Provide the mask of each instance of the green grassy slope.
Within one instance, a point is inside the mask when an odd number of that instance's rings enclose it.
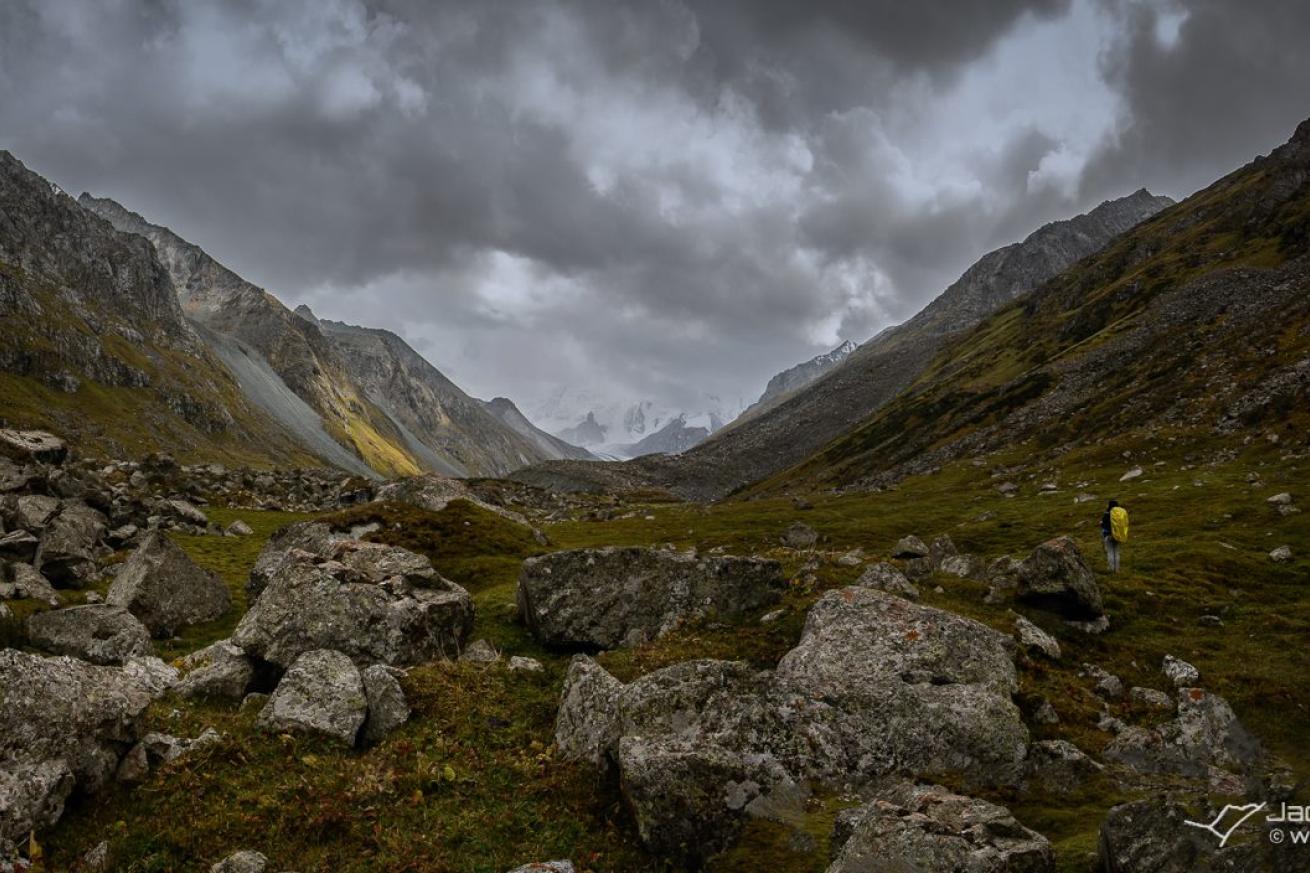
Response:
[[[683,630],[652,644],[603,654],[600,661],[624,679],[691,657],[743,658],[768,667],[799,638],[805,610],[823,591],[851,582],[861,570],[837,566],[831,558],[857,546],[877,560],[903,535],[949,533],[960,547],[988,558],[1025,553],[1048,536],[1071,533],[1099,568],[1099,500],[1115,495],[1132,510],[1133,528],[1121,576],[1101,576],[1113,628],[1101,637],[1088,637],[1035,610],[1019,609],[1058,637],[1066,654],[1058,664],[1028,662],[1021,667],[1021,707],[1030,711],[1039,695],[1053,701],[1063,721],[1034,731],[1037,737],[1066,737],[1095,755],[1110,737],[1094,728],[1099,704],[1077,669],[1085,661],[1101,664],[1130,683],[1165,689],[1158,665],[1166,652],[1196,663],[1208,687],[1229,698],[1242,718],[1303,777],[1310,773],[1310,654],[1302,644],[1310,630],[1310,607],[1301,590],[1310,573],[1310,514],[1279,515],[1265,500],[1271,493],[1299,489],[1307,462],[1261,440],[1219,463],[1184,458],[1186,451],[1133,442],[1074,450],[1051,462],[1034,462],[1028,445],[992,459],[1022,488],[1016,498],[1001,497],[990,470],[963,461],[880,494],[813,496],[814,509],[801,512],[781,497],[708,506],[666,502],[637,506],[627,519],[565,522],[546,528],[554,547],[663,543],[775,555],[793,578],[781,620],[762,626],[756,616]],[[278,866],[307,871],[422,870],[501,871],[532,859],[571,857],[584,871],[659,870],[640,848],[616,790],[552,756],[553,718],[567,659],[533,644],[512,616],[519,560],[542,549],[525,531],[468,503],[456,502],[439,514],[397,506],[367,507],[341,515],[338,521],[382,521],[378,538],[420,550],[473,593],[479,609],[475,634],[492,640],[507,654],[530,654],[547,664],[543,675],[510,674],[501,667],[437,664],[414,669],[405,683],[416,717],[379,747],[360,753],[310,739],[262,735],[233,707],[165,699],[151,711],[152,728],[190,736],[211,725],[229,734],[218,748],[166,769],[135,790],[115,789],[105,803],[76,806],[46,841],[57,869],[100,840],[109,838],[117,870],[199,870],[236,848],[259,848]],[[1083,870],[1104,811],[1125,797],[1107,779],[1067,798],[995,796],[1053,841],[1063,870]],[[757,821],[739,848],[716,861],[715,870],[821,871],[826,867],[825,833],[842,798],[817,797],[799,826],[815,838],[812,844],[792,840],[787,829]],[[183,538],[190,553],[238,586],[266,534],[284,518],[231,510],[257,528],[251,539]],[[983,604],[981,583],[941,576],[920,586],[925,603],[970,615],[1008,632],[1012,621],[1004,607]],[[820,531],[819,567],[810,575],[801,566],[813,556],[778,548],[781,532],[798,518]],[[1280,543],[1293,544],[1294,563],[1274,565],[1266,553]],[[1141,478],[1121,485],[1121,472],[1139,462],[1147,470]],[[1124,703],[1110,707],[1120,717],[1143,718]],[[1203,614],[1221,615],[1223,627],[1201,626]],[[187,645],[198,645],[223,629],[211,628]],[[1047,480],[1060,486],[1054,495],[1037,491]],[[1098,495],[1098,501],[1074,503],[1081,491]]]
[[[837,439],[807,461],[750,490],[754,493],[879,481],[879,474],[922,463],[929,452],[949,459],[1037,436],[1039,450],[1057,450],[1124,435],[1147,435],[1164,427],[1201,440],[1245,394],[1262,390],[1274,375],[1310,358],[1310,172],[1310,125],[1307,121],[1288,144],[1147,221],[952,343],[911,387],[853,431]],[[1303,434],[1310,418],[1304,383],[1263,405],[1243,409],[1239,425],[1275,428],[1286,435]]]

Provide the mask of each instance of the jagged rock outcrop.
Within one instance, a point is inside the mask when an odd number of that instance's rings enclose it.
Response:
[[[594,456],[584,448],[574,445],[535,426],[518,408],[509,398],[497,397],[483,403],[484,408],[504,424],[535,445],[542,455],[548,460],[565,458],[583,460],[594,460]]]
[[[126,608],[142,622],[156,638],[170,636],[180,629],[219,618],[232,607],[231,595],[223,581],[215,574],[200,567],[162,532],[156,531],[148,535],[119,570],[106,598],[107,603]]]
[[[256,666],[243,650],[229,640],[221,640],[187,655],[181,662],[183,674],[176,688],[178,695],[185,697],[218,698],[239,701],[244,697],[256,675]]]
[[[650,848],[680,863],[696,864],[732,843],[750,810],[792,805],[804,799],[809,784],[844,786],[875,782],[895,771],[914,775],[951,774],[977,784],[1015,784],[1021,779],[1028,735],[1010,695],[1018,685],[1006,638],[978,623],[868,589],[851,588],[827,593],[811,611],[801,643],[781,660],[776,671],[761,671],[739,662],[700,660],[663,667],[624,686],[588,658],[576,657],[566,678],[555,738],[566,757],[615,768],[642,838]]]
[[[755,558],[703,557],[666,550],[635,548],[605,548],[556,552],[524,561],[516,591],[520,614],[535,638],[549,645],[566,647],[591,646],[610,648],[653,640],[682,624],[708,615],[733,616],[776,602],[786,585],[779,563]]]
[[[847,340],[835,348],[772,376],[759,399],[734,420],[734,425],[747,420],[775,406],[789,396],[811,384],[847,359],[858,347],[857,343]]]
[[[343,652],[360,664],[410,665],[434,659],[457,657],[468,639],[473,619],[473,604],[466,590],[436,573],[427,559],[401,548],[345,539],[326,543],[319,553],[292,548],[236,628],[231,641],[248,653],[285,669],[308,651],[327,649]]]
[[[1053,610],[1078,619],[1095,618],[1104,614],[1102,595],[1094,573],[1087,564],[1074,540],[1065,535],[1040,544],[1018,568],[1018,584],[1016,594],[1018,598],[1033,605]]]
[[[871,873],[882,870],[967,871],[971,873],[1049,873],[1055,869],[1053,852],[1045,837],[1021,825],[1006,808],[986,801],[956,794],[942,787],[903,783],[882,791],[875,801],[843,814],[840,845],[834,845],[835,859],[826,873]]]
[[[258,725],[270,731],[301,731],[322,734],[353,746],[367,716],[368,701],[360,671],[348,656],[332,650],[314,650],[303,653],[289,667],[258,717]]]
[[[121,665],[131,658],[152,655],[150,631],[125,608],[107,604],[86,604],[36,613],[26,623],[27,636],[32,645],[56,655],[68,655],[101,665]]]

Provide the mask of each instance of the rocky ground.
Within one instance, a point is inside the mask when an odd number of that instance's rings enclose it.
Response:
[[[1310,869],[1310,848],[1273,844],[1268,824],[1249,822],[1225,845],[1183,819],[1208,821],[1226,804],[1299,802],[1310,696],[1309,607],[1302,602],[1310,529],[1299,507],[1303,457],[1263,440],[1184,458],[1165,442],[1086,450],[1039,464],[1024,447],[905,480],[895,491],[695,505],[647,497],[561,496],[516,483],[426,478],[378,486],[320,472],[259,473],[177,465],[159,455],[138,464],[78,462],[55,438],[0,432],[0,643],[0,868],[108,870],[829,870],[1110,871]],[[1108,495],[1127,503],[1135,521],[1122,575],[1104,574],[1095,523]]]

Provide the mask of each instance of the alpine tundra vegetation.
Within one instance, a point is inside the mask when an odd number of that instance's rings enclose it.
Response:
[[[12,3],[1,9],[0,258],[0,871],[731,873],[1310,873],[1310,487],[1310,60],[1310,18],[1289,3],[698,3],[409,4],[344,0],[318,5]],[[44,172],[102,192],[71,197]]]

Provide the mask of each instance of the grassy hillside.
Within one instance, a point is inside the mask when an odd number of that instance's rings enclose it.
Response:
[[[1097,524],[1103,500],[1114,495],[1132,510],[1133,532],[1119,577],[1101,576],[1113,628],[1100,638],[1080,634],[1039,611],[1019,609],[1059,638],[1065,653],[1061,663],[1022,663],[1020,705],[1030,712],[1040,695],[1054,702],[1062,721],[1036,730],[1035,737],[1065,737],[1095,755],[1111,737],[1094,728],[1099,704],[1078,669],[1084,660],[1102,665],[1132,684],[1166,688],[1157,666],[1166,652],[1197,664],[1207,686],[1229,698],[1242,718],[1304,778],[1310,771],[1310,655],[1302,644],[1310,630],[1310,609],[1301,590],[1310,573],[1310,514],[1279,515],[1265,498],[1281,490],[1299,491],[1308,461],[1262,440],[1218,457],[1195,458],[1166,442],[1080,448],[1049,462],[1035,461],[1032,445],[1019,445],[979,466],[962,461],[879,494],[815,495],[809,512],[779,498],[707,506],[667,502],[638,505],[612,521],[570,521],[546,528],[554,547],[663,543],[775,555],[793,578],[783,620],[762,626],[755,615],[722,625],[691,627],[655,643],[602,655],[602,663],[624,679],[691,657],[743,658],[770,667],[799,637],[804,611],[824,590],[850,582],[861,570],[837,566],[831,559],[857,546],[876,561],[904,534],[950,533],[960,548],[987,557],[1025,554],[1048,536],[1069,532],[1100,568]],[[303,737],[261,735],[236,708],[167,699],[151,710],[153,728],[190,736],[211,725],[228,734],[218,747],[164,770],[136,790],[114,789],[107,802],[75,808],[46,840],[56,870],[102,839],[109,839],[116,870],[199,870],[236,848],[258,848],[281,867],[306,871],[405,870],[502,871],[529,860],[570,857],[585,871],[661,870],[640,848],[616,791],[551,754],[554,713],[567,658],[538,648],[513,618],[513,591],[519,560],[542,549],[524,529],[460,501],[439,514],[394,505],[356,509],[338,520],[385,522],[377,537],[420,550],[473,593],[478,607],[476,632],[509,653],[536,656],[547,665],[544,675],[510,674],[500,666],[434,664],[415,669],[404,683],[416,717],[379,747],[360,753]],[[1071,797],[999,796],[1023,822],[1051,838],[1063,871],[1085,870],[1103,812],[1124,795],[1107,779]],[[739,848],[716,861],[714,870],[822,871],[826,865],[826,832],[842,798],[818,797],[799,826],[816,838],[812,844],[794,841],[786,828],[756,822]],[[268,532],[285,518],[231,510],[257,528],[252,539],[183,538],[182,545],[237,586]],[[1007,607],[984,605],[982,584],[943,576],[920,586],[925,603],[954,610],[1010,631]],[[780,549],[778,537],[796,519],[822,534],[814,555]],[[1293,544],[1294,563],[1274,565],[1266,553],[1279,543]],[[1120,475],[1134,463],[1146,468],[1143,477],[1121,485]],[[1004,498],[995,486],[1005,480],[1020,485],[1018,497]],[[1117,716],[1141,718],[1121,702],[1110,707]],[[1222,627],[1201,625],[1201,615],[1220,615]],[[813,556],[821,560],[812,574],[801,569]],[[1075,504],[1078,493],[1096,494],[1097,500]]]
[[[952,459],[1036,437],[1036,450],[1052,453],[1120,437],[1206,440],[1213,429],[1258,426],[1294,439],[1302,438],[1310,421],[1310,293],[1310,173],[1310,124],[1305,123],[1291,142],[1147,221],[961,337],[940,353],[914,384],[854,430],[837,439],[807,461],[753,488],[754,494],[825,485],[875,484]]]

